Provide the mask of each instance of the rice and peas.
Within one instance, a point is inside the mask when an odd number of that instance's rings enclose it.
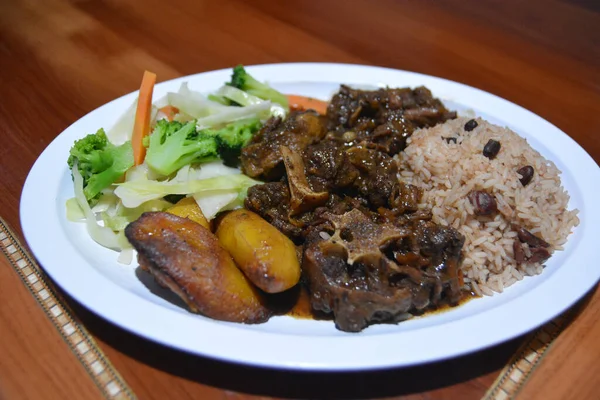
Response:
[[[423,196],[419,207],[431,210],[434,222],[446,226],[452,226],[465,236],[462,269],[465,287],[478,295],[493,295],[527,276],[539,274],[544,268],[542,263],[517,262],[513,246],[518,237],[516,228],[520,226],[548,243],[550,252],[561,249],[572,229],[579,224],[578,210],[567,210],[569,195],[561,185],[558,168],[530,146],[525,139],[508,129],[493,125],[481,119],[458,118],[432,128],[418,130],[408,140],[408,147],[399,155],[400,179],[423,189]],[[475,190],[492,194],[496,202],[498,211],[487,216],[475,215],[474,207],[467,195]],[[492,139],[500,144],[500,149],[494,157],[486,157],[482,151]],[[520,181],[524,177],[516,172],[525,166],[532,166],[534,171],[531,181],[525,185]],[[525,253],[530,252],[525,245]]]

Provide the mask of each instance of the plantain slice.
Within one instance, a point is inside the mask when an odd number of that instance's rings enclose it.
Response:
[[[138,258],[141,268],[149,272],[159,284],[170,289],[186,303],[191,311],[219,320],[246,323],[260,323],[268,320],[271,314],[261,293],[254,287],[237,267],[229,254],[219,243],[217,238],[207,229],[194,221],[165,212],[150,212],[144,214],[137,220],[129,224],[125,230],[126,237],[138,253]]]

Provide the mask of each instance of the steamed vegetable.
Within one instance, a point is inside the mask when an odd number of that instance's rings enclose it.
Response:
[[[280,104],[284,109],[288,110],[288,100],[286,96],[264,83],[258,81],[248,73],[242,65],[238,65],[233,70],[231,81],[227,84],[259,98]]]
[[[116,145],[120,145],[126,142],[131,140],[131,138],[135,121],[135,114],[137,107],[137,97],[135,100],[119,118],[115,124],[108,130],[106,132],[107,137],[110,142]]]
[[[86,135],[83,139],[76,141],[70,151],[70,155],[67,162],[71,170],[75,164],[83,180],[83,192],[87,201],[89,202],[97,199],[102,191],[121,178],[128,169],[133,166],[133,154],[131,142],[126,142],[118,147],[109,142],[103,129],[99,129],[95,134]]]
[[[264,100],[259,97],[255,96],[233,86],[223,85],[216,93],[208,97],[223,104],[229,105],[246,107],[263,103],[267,100]],[[271,116],[280,117],[284,117],[287,113],[288,110],[278,103],[271,102],[270,110]]]
[[[210,220],[215,217],[218,212],[242,207],[247,194],[247,188],[230,189],[214,190],[194,193],[193,197],[201,209],[205,217]],[[204,164],[199,168],[189,168],[186,180],[201,179],[206,179],[214,177],[230,175],[240,175],[239,169],[226,166],[220,160],[215,162]],[[247,187],[253,186],[250,183]],[[179,177],[184,174],[178,174]]]
[[[143,77],[139,93],[131,143],[132,143],[134,162],[136,166],[143,162],[145,156],[146,150],[143,144],[144,137],[148,135],[150,127],[152,108],[152,98],[154,86],[156,82],[156,74],[145,70]]]
[[[215,159],[219,156],[228,164],[233,165],[237,164],[242,147],[246,145],[262,125],[258,117],[231,123],[220,129],[210,129],[198,130],[193,120],[185,125],[176,121],[169,122],[165,120],[158,121],[152,134],[150,134],[146,163],[155,171],[165,176],[169,175],[186,165],[207,162]]]
[[[239,104],[237,104],[229,99],[223,96],[211,93],[207,97],[208,100],[227,106],[239,106]]]
[[[280,115],[282,108],[280,105],[275,105],[271,102],[254,97],[254,101],[245,101],[241,104],[231,102],[225,97],[214,95],[209,95],[208,98],[201,93],[196,91],[190,90],[187,83],[182,83],[178,92],[170,92],[166,95],[168,104],[180,110],[176,119],[180,121],[185,122],[195,119],[197,120],[197,125],[199,129],[219,127],[238,120],[244,119],[257,118],[263,121],[276,114]],[[238,91],[234,87],[230,89]]]
[[[178,109],[182,116],[186,116],[190,119],[200,118],[219,113],[228,109],[229,107],[214,101],[207,99],[204,95],[199,92],[190,90],[188,86],[187,82],[183,82],[177,92],[169,92],[167,95],[167,100],[168,104]]]
[[[158,111],[159,115],[163,116],[169,121],[173,121],[178,113],[179,113],[179,109],[178,108],[171,105],[167,105],[163,107],[161,107]]]
[[[138,96],[107,133],[102,129],[75,142],[70,151],[68,163],[73,175],[76,197],[67,201],[66,207],[67,217],[70,221],[85,221],[91,237],[103,246],[121,251],[119,261],[131,260],[132,250],[124,236],[124,228],[144,213],[171,210],[175,215],[204,216],[207,223],[219,212],[242,207],[249,187],[258,183],[231,166],[237,165],[242,148],[248,144],[254,134],[261,129],[263,123],[273,116],[284,117],[288,110],[285,96],[253,78],[240,66],[234,70],[233,85],[225,85],[208,96],[192,89],[184,81],[177,92],[169,92],[153,103],[152,98],[157,75],[145,71]],[[172,204],[182,197],[186,198],[179,205]]]
[[[262,126],[261,122],[257,117],[251,119],[234,122],[218,130],[208,129],[201,131],[202,133],[215,138],[219,155],[226,165],[237,165],[242,148],[247,145],[254,135]]]
[[[311,109],[317,111],[320,115],[325,115],[327,111],[328,102],[310,97],[303,96],[297,95],[287,95],[289,103],[290,109],[295,110],[295,109],[302,110],[306,110]]]
[[[147,164],[154,170],[165,176],[174,172],[186,165],[208,161],[216,158],[218,154],[216,140],[212,137],[197,131],[195,123],[192,121],[185,124],[175,121],[169,122],[165,120],[159,120],[149,138],[149,142],[146,159]]]
[[[84,194],[84,180],[80,172],[76,161],[75,161],[72,168],[72,173],[74,185],[75,198],[85,217],[85,221],[88,232],[94,241],[105,247],[116,250],[120,250],[126,247],[129,247],[127,242],[123,236],[120,236],[108,227],[104,227],[98,224],[95,216]]]
[[[200,129],[219,127],[239,120],[255,118],[265,121],[272,116],[272,103],[268,101],[264,101],[258,104],[251,105],[244,107],[226,107],[218,113],[200,118],[196,120],[197,127]]]
[[[148,212],[162,211],[173,205],[171,203],[162,199],[155,199],[144,203],[137,207],[133,208],[127,208],[117,201],[108,209],[100,212],[100,214],[105,226],[116,232],[123,231],[129,223],[139,218],[143,213]],[[116,196],[112,195],[117,199]]]
[[[121,184],[115,189],[115,193],[121,200],[126,207],[132,208],[137,207],[147,201],[160,198],[172,194],[192,194],[204,192],[216,192],[224,190],[235,190],[239,192],[245,193],[249,187],[259,183],[250,178],[240,174],[240,175],[219,176],[202,180],[196,180],[185,182],[159,181],[132,181]]]
[[[183,195],[205,193],[218,193],[224,190],[233,190],[237,193],[244,196],[248,188],[259,183],[243,174],[237,174],[217,176],[204,179],[191,178],[187,180],[181,180],[176,178],[164,181],[141,179],[119,183],[114,194],[118,196],[125,207],[132,208],[140,206],[144,202],[173,194],[179,194]]]
[[[221,97],[230,100],[230,104],[242,106],[246,106],[251,105],[258,104],[266,100],[259,97],[255,96],[240,89],[234,86],[224,85],[215,93],[215,96]]]

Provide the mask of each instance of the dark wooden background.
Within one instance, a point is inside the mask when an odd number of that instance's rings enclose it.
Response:
[[[189,74],[243,64],[312,61],[344,62],[385,66],[439,76],[481,88],[523,106],[558,126],[588,151],[596,161],[600,161],[600,2],[592,0],[419,0],[290,0],[286,1],[100,0],[0,0],[0,215],[19,233],[19,197],[26,175],[40,152],[67,126],[104,103],[138,88],[144,68],[157,72],[160,81]],[[407,395],[414,399],[481,398],[518,345],[519,339],[470,356],[416,368],[356,374],[298,374],[240,367],[185,355],[144,341],[110,325],[69,300],[78,315],[140,398],[243,398],[229,391],[288,397],[373,397]],[[0,306],[2,342],[12,349],[10,361],[0,361],[0,398],[39,393],[52,398],[62,378],[52,374],[35,374],[44,368],[37,357],[26,357],[17,338],[19,330],[33,329],[29,322],[36,305],[15,301]],[[6,270],[6,279],[0,281],[0,290],[6,298],[24,298],[25,288]],[[21,385],[27,370],[37,379]]]

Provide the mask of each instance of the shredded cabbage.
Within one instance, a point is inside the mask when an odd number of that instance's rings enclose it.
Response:
[[[117,121],[113,127],[106,132],[107,137],[110,142],[116,145],[120,145],[126,142],[131,139],[134,124],[135,120],[135,114],[137,106],[137,97],[126,111]]]
[[[188,86],[187,82],[182,83],[178,92],[169,92],[167,95],[168,103],[173,106],[178,108],[179,110],[192,118],[199,118],[218,113],[223,109],[229,108],[229,106],[225,106],[217,102],[211,101],[199,92],[190,90]]]
[[[117,262],[128,265],[132,263],[134,255],[134,251],[133,247],[123,248],[119,255],[117,259]]]
[[[240,207],[245,199],[247,190],[235,188],[227,190],[215,190],[193,193],[193,197],[207,219],[209,220],[215,217],[218,212]],[[232,175],[240,175],[239,169],[225,166],[221,160],[205,163],[198,167],[193,168],[188,165],[180,169],[173,180],[177,182],[186,182],[192,180],[202,180],[221,176]]]
[[[162,199],[148,202],[137,208],[131,209],[124,208],[113,193],[104,194],[94,208],[101,214],[104,223],[104,227],[98,223],[95,213],[89,205],[83,192],[83,179],[75,164],[72,170],[73,175],[75,198],[67,200],[67,215],[70,221],[85,221],[88,232],[94,241],[105,247],[115,250],[120,251],[117,261],[123,264],[130,264],[133,259],[133,249],[124,234],[124,230],[127,225],[138,218],[144,211],[162,211],[172,204]]]
[[[69,198],[66,203],[66,215],[68,220],[72,222],[81,222],[85,220],[85,215],[83,211],[79,205],[76,198]]]
[[[144,212],[163,211],[172,205],[172,204],[165,200],[161,199],[156,199],[141,204],[141,205],[135,208],[126,208],[121,202],[116,202],[114,207],[102,212],[101,217],[104,222],[104,226],[108,227],[114,231],[122,231],[129,223],[138,219]]]
[[[232,86],[224,85],[215,93],[217,96],[221,96],[231,100],[243,106],[248,106],[260,104],[266,101],[265,100]],[[277,117],[284,117],[286,113],[284,107],[277,103],[272,103],[271,101],[270,112],[271,115]]]
[[[202,211],[203,215],[209,220],[213,219],[218,212],[231,209],[230,205],[238,198],[237,190],[222,190],[218,191],[197,193],[192,196]]]
[[[198,129],[202,129],[225,125],[226,124],[243,119],[258,118],[262,121],[267,120],[271,115],[271,109],[272,103],[268,101],[263,101],[265,102],[244,107],[230,106],[225,107],[221,112],[204,117],[198,118],[196,122]]]
[[[242,119],[255,118],[266,120],[272,115],[271,109],[279,110],[270,101],[257,101],[253,99],[255,96],[248,95],[245,107],[231,106],[227,106],[211,100],[207,98],[199,92],[190,90],[186,82],[184,82],[177,93],[171,92],[167,94],[168,102],[179,109],[184,114],[190,118],[183,118],[183,120],[192,119],[197,119],[198,130],[222,125]],[[229,92],[233,92],[227,89],[223,89]],[[239,89],[230,88],[234,91]]]
[[[128,170],[125,175],[125,181],[131,181],[144,179],[157,180],[163,177],[163,176],[153,171],[145,161],[141,164],[133,167]]]
[[[166,181],[142,180],[130,181],[119,184],[114,193],[120,198],[124,206],[130,208],[138,207],[144,202],[164,197],[173,194],[179,194],[184,195],[205,192],[212,192],[226,190],[234,190],[238,191],[243,190],[258,183],[258,182],[242,174],[232,175],[221,176],[205,179],[195,179],[181,182],[174,179]]]
[[[109,228],[99,225],[94,214],[85,197],[83,190],[83,179],[77,167],[77,163],[75,163],[72,169],[75,196],[77,203],[83,212],[88,232],[94,241],[105,247],[117,250],[121,250],[124,244],[122,240],[119,239],[118,235]]]
[[[109,141],[116,146],[121,145],[130,140],[132,137],[138,98],[133,102],[129,107],[124,114],[120,117],[112,128],[105,133]],[[151,123],[155,122],[158,112],[158,108],[156,104],[153,103],[151,113]]]

